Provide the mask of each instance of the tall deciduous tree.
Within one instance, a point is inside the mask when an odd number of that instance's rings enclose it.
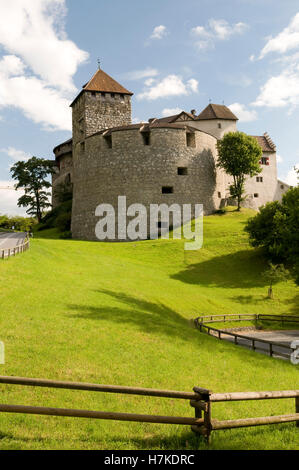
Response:
[[[233,184],[230,185],[229,190],[232,197],[237,200],[239,211],[241,207],[241,203],[244,198],[244,190],[245,180],[247,176],[253,177],[262,171],[259,162],[262,156],[262,150],[260,146],[254,138],[242,132],[228,132],[222,139],[218,141],[217,146],[219,157],[217,166],[233,177]]]
[[[51,206],[49,199],[51,193],[47,191],[51,186],[51,184],[48,179],[49,174],[53,173],[53,164],[51,161],[41,158],[33,157],[26,161],[20,161],[14,164],[11,169],[12,178],[17,181],[15,188],[23,188],[25,193],[23,196],[18,199],[18,207],[28,207],[26,213],[37,218],[38,222],[40,222],[42,218],[43,210]]]

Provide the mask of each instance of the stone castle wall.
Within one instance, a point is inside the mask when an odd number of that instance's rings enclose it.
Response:
[[[104,129],[131,124],[131,97],[128,95],[115,94],[111,93],[89,92],[85,91],[78,98],[73,105],[73,136],[74,144],[83,140],[87,137],[96,133]]]
[[[186,129],[155,128],[151,130],[150,145],[145,145],[141,132],[137,129],[117,131],[112,131],[112,148],[108,148],[104,137],[100,134],[89,137],[85,141],[84,153],[79,143],[74,148],[74,194],[72,224],[73,237],[79,239],[96,240],[95,229],[98,219],[95,215],[96,208],[99,204],[106,203],[117,207],[118,196],[127,196],[127,206],[136,203],[142,204],[147,208],[152,204],[204,204],[204,213],[209,214],[219,207],[221,199],[219,195],[225,191],[223,177],[217,178],[215,167],[216,159],[216,144],[217,140],[213,137],[200,131],[194,131],[196,147],[188,147],[186,141]],[[173,187],[173,194],[161,194],[164,186]],[[178,175],[178,168],[187,168],[187,175]]]

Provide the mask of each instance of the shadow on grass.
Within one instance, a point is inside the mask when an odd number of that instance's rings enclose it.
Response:
[[[265,268],[265,263],[263,257],[258,253],[251,250],[244,250],[231,254],[218,256],[206,261],[190,265],[185,269],[171,276],[172,278],[188,284],[195,284],[207,286],[213,286],[229,288],[246,288],[263,287],[267,285],[267,281],[265,281],[261,275]]]
[[[194,336],[194,330],[190,326],[190,321],[186,320],[177,312],[161,303],[156,303],[136,298],[124,293],[115,292],[109,290],[101,289],[96,292],[106,295],[112,298],[127,307],[109,307],[78,305],[70,305],[69,308],[79,312],[72,317],[103,321],[108,320],[117,323],[120,327],[126,324],[130,324],[134,325],[148,333],[157,333],[175,336],[189,340]]]

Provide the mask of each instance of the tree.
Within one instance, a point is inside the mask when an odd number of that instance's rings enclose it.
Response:
[[[38,222],[40,222],[42,218],[43,210],[51,206],[49,198],[52,194],[46,190],[51,187],[51,183],[47,179],[49,174],[53,173],[53,164],[51,161],[41,158],[33,157],[27,161],[20,161],[14,164],[11,169],[12,178],[17,181],[15,188],[24,188],[25,194],[18,199],[18,207],[28,207],[27,214],[37,217]]]
[[[240,210],[242,200],[244,200],[244,190],[245,180],[247,176],[253,177],[262,171],[259,162],[262,156],[262,150],[260,146],[254,138],[242,132],[229,132],[217,143],[217,147],[219,156],[217,166],[225,170],[228,174],[232,176],[234,182],[229,187],[231,197],[237,200],[238,207],[238,211]]]
[[[283,196],[281,203],[277,201],[269,203],[262,207],[256,216],[248,220],[245,230],[249,235],[249,241],[252,246],[263,248],[267,257],[273,261],[287,264],[292,270],[296,283],[299,284],[299,187],[298,186],[288,190]]]
[[[285,268],[283,264],[274,265],[274,264],[270,262],[268,268],[263,274],[264,279],[269,282],[268,297],[272,299],[274,298],[273,291],[273,284],[278,282],[283,281],[288,279],[290,275],[289,271]]]

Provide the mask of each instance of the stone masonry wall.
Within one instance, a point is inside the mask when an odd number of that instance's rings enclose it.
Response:
[[[221,199],[218,192],[224,193],[224,180],[222,175],[217,179],[215,170],[216,154],[216,139],[211,136],[200,131],[195,131],[195,137],[196,147],[187,147],[186,140],[186,130],[181,129],[157,128],[151,130],[150,145],[145,145],[139,129],[112,132],[112,149],[108,148],[105,138],[101,135],[95,135],[86,139],[84,153],[78,143],[74,148],[74,193],[72,223],[72,229],[73,237],[77,239],[96,240],[95,227],[99,219],[95,214],[96,207],[100,204],[105,203],[112,204],[116,209],[118,196],[127,196],[127,207],[134,203],[140,203],[148,208],[150,204],[204,204],[204,213],[209,214],[219,207]],[[173,186],[173,194],[162,194],[162,186]],[[178,167],[187,168],[188,175],[178,175]]]

